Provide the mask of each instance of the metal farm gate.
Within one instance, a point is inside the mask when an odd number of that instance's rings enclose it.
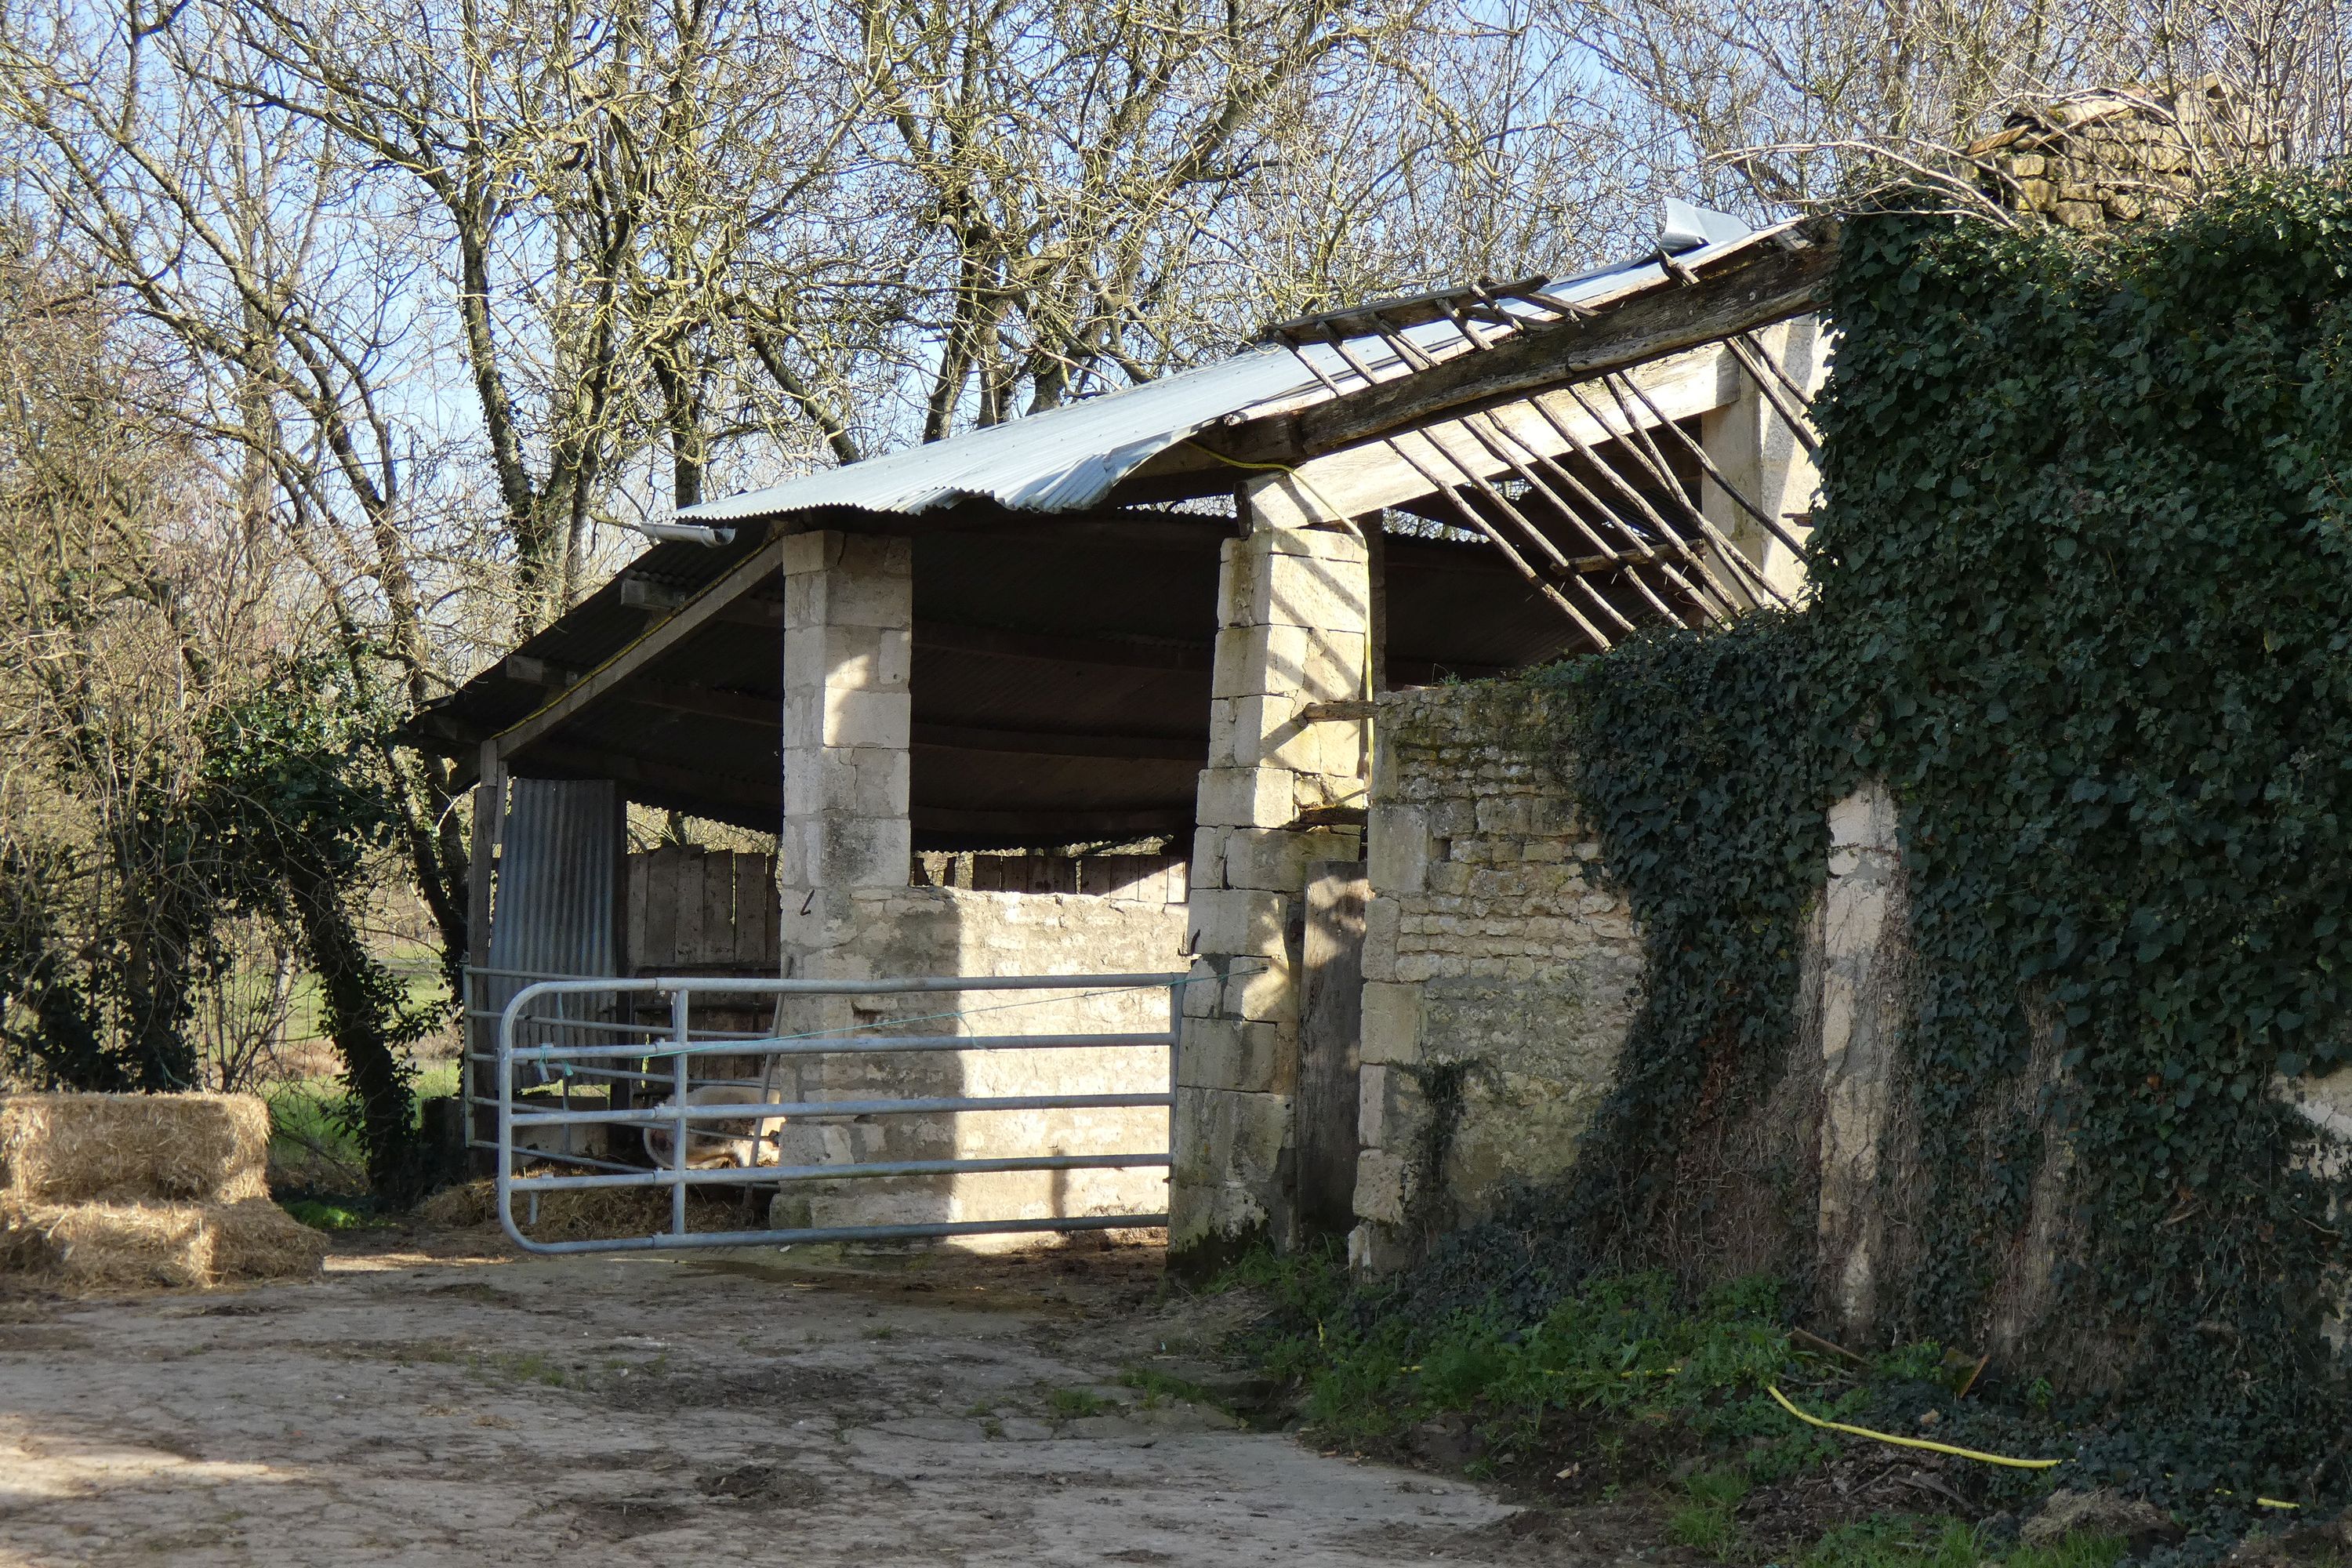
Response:
[[[752,1194],[793,1184],[1079,1170],[1168,1169],[1184,973],[834,980],[734,976],[536,978],[518,988],[498,1014],[494,1074],[496,1185],[499,1218],[509,1239],[530,1253],[569,1253],[1084,1231],[1165,1226],[1165,1211],[1074,1214],[689,1231],[689,1193]],[[789,1130],[1005,1112],[1133,1110],[1163,1108],[1154,1147],[1096,1152],[1034,1152],[969,1157],[831,1160],[788,1164],[780,1158]],[[909,1026],[946,1026],[1049,1001],[1003,1001],[802,1033],[698,1024],[696,1006],[741,1026],[748,1007],[775,1016],[790,999],[1052,992],[1077,1000],[1165,990],[1165,1026],[1142,1032],[919,1033]],[[1157,1052],[1165,1075],[1151,1092],[962,1095],[867,1090],[879,1058],[1108,1049]],[[526,1235],[544,1194],[642,1188],[668,1193],[667,1229],[610,1239],[535,1240]],[[852,1089],[794,1099],[803,1066],[825,1058]],[[635,1132],[643,1150],[611,1142]]]

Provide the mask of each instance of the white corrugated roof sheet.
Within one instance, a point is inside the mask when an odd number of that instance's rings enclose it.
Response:
[[[1259,347],[1227,360],[929,445],[884,455],[681,510],[678,521],[705,526],[830,507],[908,514],[981,498],[1013,510],[1048,512],[1082,510],[1100,502],[1118,482],[1158,454],[1213,425],[1265,405],[1318,400],[1328,394],[1286,347]],[[1659,245],[1689,263],[1701,262],[1759,237],[1738,219],[1668,199]],[[1655,258],[1626,262],[1549,285],[1542,292],[1564,302],[1585,302],[1632,289],[1664,276]],[[1307,349],[1332,376],[1344,382],[1349,373],[1334,350],[1318,345]],[[1377,339],[1365,339],[1358,355],[1377,369],[1391,357]],[[1455,335],[1441,321],[1407,334],[1437,344]]]

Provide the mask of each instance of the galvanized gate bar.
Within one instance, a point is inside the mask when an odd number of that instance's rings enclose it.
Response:
[[[1090,1035],[999,1036],[834,1037],[717,1036],[699,1037],[687,1048],[689,1055],[709,1056],[856,1054],[893,1052],[1051,1049],[1155,1046],[1166,1043],[1165,1033],[1109,1033]],[[520,1062],[551,1059],[572,1061],[618,1059],[670,1053],[677,1047],[667,1032],[662,1039],[609,1046],[576,1047],[554,1045],[516,1047],[511,1059]],[[573,1026],[571,1020],[535,1017],[517,1020]]]
[[[995,1221],[960,1221],[708,1233],[664,1233],[641,1237],[553,1243],[532,1243],[519,1237],[503,1213],[509,1237],[533,1253],[569,1254],[596,1251],[677,1250],[706,1247],[776,1247],[812,1243],[939,1238],[980,1235],[1069,1233],[1143,1227],[1165,1224],[1165,1215],[1107,1215]]]
[[[686,1227],[688,1188],[740,1189],[799,1181],[1101,1169],[1170,1168],[1168,1150],[697,1169],[688,1164],[691,1136],[697,1127],[712,1127],[707,1137],[750,1140],[755,1158],[767,1122],[1025,1110],[1168,1108],[1171,1138],[1182,988],[1196,977],[1186,973],[1021,976],[940,976],[887,980],[793,980],[736,976],[622,977],[576,976],[538,980],[519,988],[497,1015],[497,1188],[500,1223],[510,1239],[529,1252],[561,1253],[1095,1230],[1162,1226],[1163,1213],[692,1233]],[[696,1087],[772,1089],[768,1078],[693,1080],[688,1068],[693,1058],[1091,1048],[1160,1049],[1168,1053],[1166,1092],[1027,1095],[688,1103]],[[741,1005],[755,997],[1056,991],[1097,994],[1149,989],[1168,991],[1168,1027],[1163,1031],[977,1036],[829,1033],[799,1036],[693,1029],[692,1003],[705,996]],[[541,1192],[620,1188],[667,1189],[671,1225],[667,1234],[570,1242],[536,1242],[523,1235],[512,1208],[519,1193],[535,1208]],[[519,1129],[626,1127],[670,1133],[668,1161],[659,1167],[636,1167],[569,1150],[518,1150]],[[667,1026],[577,1019],[524,1011],[532,1003],[578,994],[667,995]],[[660,1086],[670,1097],[665,1106],[573,1110],[570,1085],[574,1076]],[[516,1030],[524,1026],[639,1033],[645,1037],[600,1045],[519,1044]],[[527,1065],[555,1084],[564,1101],[560,1110],[519,1107],[515,1069]],[[524,1154],[603,1174],[524,1174],[517,1166]],[[1010,1003],[943,1014],[943,1019],[1023,1005]],[[644,1069],[586,1064],[645,1062]]]
[[[756,1101],[693,1105],[656,1111],[631,1110],[517,1112],[511,1120],[514,1126],[621,1125],[660,1130],[680,1121],[745,1121],[756,1118],[817,1119],[830,1117],[1066,1109],[1129,1109],[1168,1106],[1172,1098],[1164,1092],[1134,1094],[1020,1096],[983,1098],[944,1098],[844,1101]]]
[[[689,1173],[698,1180],[722,1185],[854,1176],[892,1176],[1096,1169],[1169,1167],[1172,1162],[1169,1153],[1114,1153],[1095,1155],[1008,1156],[966,1160],[877,1162],[862,1163],[756,1167]],[[644,1184],[645,1173],[631,1167],[626,1176],[516,1176],[511,1184],[516,1191],[579,1190]],[[657,1169],[652,1173],[667,1183],[670,1173]]]

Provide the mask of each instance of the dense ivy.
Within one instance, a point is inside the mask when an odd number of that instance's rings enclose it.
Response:
[[[415,1128],[415,1067],[406,1048],[441,1021],[438,1008],[413,1006],[404,985],[368,950],[355,912],[368,881],[369,860],[391,847],[400,819],[381,760],[391,708],[322,660],[289,660],[237,702],[215,715],[205,735],[202,819],[214,840],[220,872],[214,892],[225,908],[268,915],[295,937],[320,984],[325,1024],[342,1063],[342,1100],[336,1111],[365,1152],[371,1188],[379,1196],[402,1204],[420,1195],[428,1174]]]
[[[1809,616],[1760,613],[1716,634],[1663,630],[1606,659],[1563,663],[1530,678],[1548,691],[1557,763],[1570,773],[1612,875],[1644,934],[1646,1001],[1623,1053],[1620,1081],[1590,1138],[1608,1157],[1584,1162],[1571,1207],[1586,1246],[1620,1262],[1646,1261],[1641,1237],[1666,1214],[1699,1247],[1725,1221],[1751,1224],[1755,1215],[1717,1215],[1718,1169],[1698,1170],[1699,1144],[1770,1089],[1789,1054],[1806,915],[1822,880],[1822,801],[1838,793],[1837,760],[1812,741],[1822,724],[1808,668],[1816,656]]]
[[[2344,1495],[2343,1380],[2322,1325],[2341,1298],[2344,1257],[2335,1167],[2287,1098],[2352,1055],[2345,1006],[2352,945],[2352,195],[2318,177],[2273,177],[2221,195],[2181,221],[2090,240],[1893,211],[1850,223],[1832,307],[1842,342],[1818,413],[1827,439],[1810,608],[1715,636],[1654,638],[1549,679],[1569,690],[1561,743],[1649,939],[1649,993],[1619,1094],[1596,1132],[1585,1193],[1567,1205],[1580,1227],[1654,1224],[1683,1197],[1664,1182],[1711,1094],[1755,1085],[1786,1054],[1801,904],[1822,871],[1822,809],[1857,778],[1883,776],[1899,802],[1917,974],[1903,1053],[1915,1148],[1891,1205],[1907,1222],[1881,1323],[1892,1334],[1982,1344],[2021,1249],[2037,1177],[2060,1176],[2053,1289],[2036,1303],[2014,1376],[2047,1373],[2091,1427],[2078,1466],[2210,1514],[2217,1497]]]

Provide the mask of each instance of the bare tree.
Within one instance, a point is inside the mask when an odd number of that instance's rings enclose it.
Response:
[[[807,9],[764,0],[641,0],[591,12],[560,0],[410,0],[388,9],[309,0],[0,0],[0,140],[16,202],[52,222],[197,384],[168,410],[290,574],[278,590],[322,626],[353,669],[386,664],[419,704],[572,602],[614,553],[598,525],[635,525],[710,493],[1152,377],[1245,340],[1261,321],[1335,300],[1481,271],[1561,270],[1615,247],[1660,168],[1648,122],[1593,89],[1581,48],[1526,0],[1194,0],[1148,9],[1054,0],[836,0]],[[463,952],[466,843],[447,764],[404,753],[409,868],[453,954]]]
[[[2309,162],[2345,152],[2346,15],[2337,0],[2007,0],[1990,5],[1943,0],[1814,4],[1780,0],[1557,0],[1553,25],[1589,42],[1628,110],[1651,118],[1658,148],[1715,200],[1757,212],[1835,198],[1857,179],[1951,169],[1954,155],[2015,105],[2084,89],[2130,87],[2168,93],[2211,74],[2222,78],[2258,132],[2241,151],[2247,159]]]
[[[43,257],[22,230],[0,233],[0,1044],[54,1076],[103,1089],[190,1088],[198,1068],[187,1032],[200,974],[213,959],[205,842],[188,828],[188,805],[202,784],[196,730],[269,634],[277,616],[267,562],[222,514],[221,488],[182,430],[146,413],[166,389],[126,351],[115,318],[88,274]]]

